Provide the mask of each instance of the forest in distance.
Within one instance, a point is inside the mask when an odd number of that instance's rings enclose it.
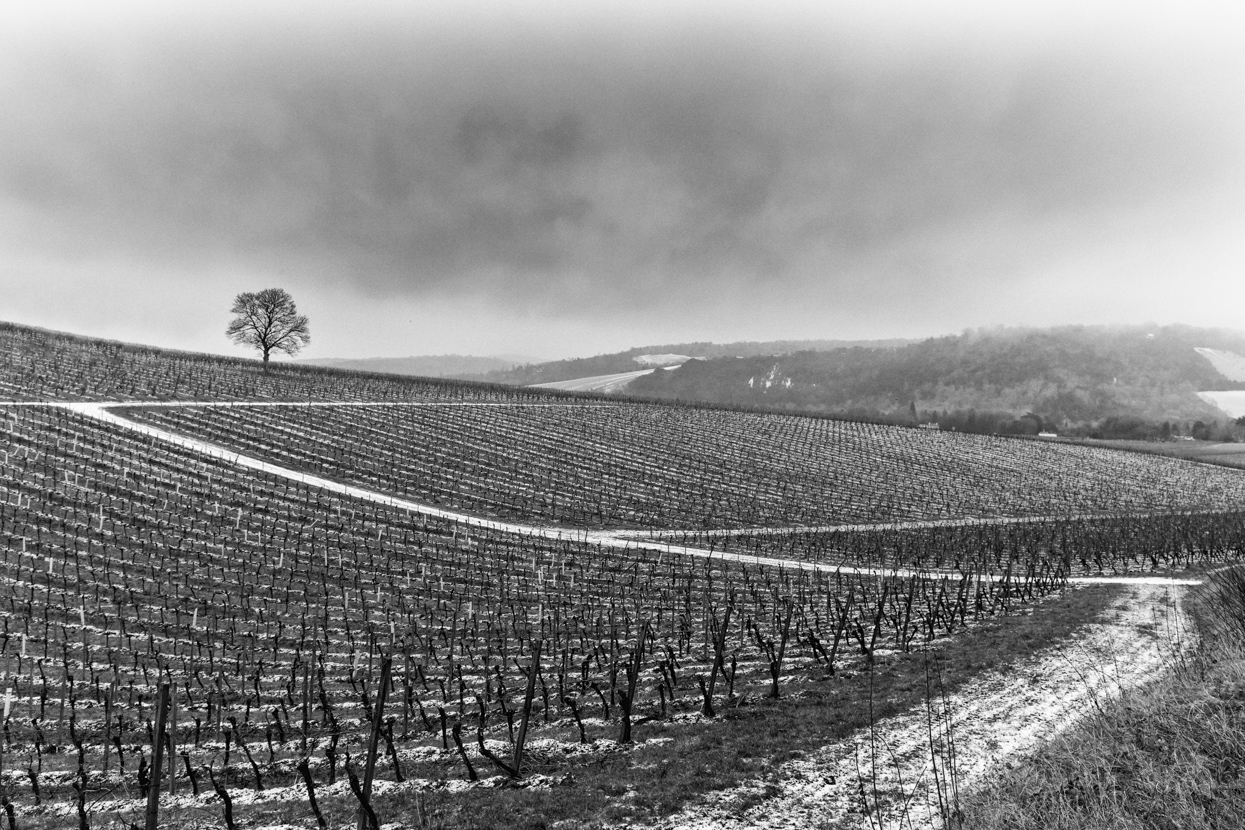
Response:
[[[1158,440],[1184,436],[1205,440],[1234,441],[1243,438],[1242,426],[1196,394],[1201,391],[1242,389],[1245,385],[1225,376],[1195,350],[1208,347],[1245,354],[1245,336],[1235,332],[1179,326],[1073,326],[1047,329],[997,329],[973,331],[884,349],[858,347],[800,351],[781,355],[690,361],[677,369],[640,377],[626,389],[630,395],[663,399],[699,401],[911,424],[937,423],[940,428],[972,433],[1034,435],[1042,431],[1082,437]]]

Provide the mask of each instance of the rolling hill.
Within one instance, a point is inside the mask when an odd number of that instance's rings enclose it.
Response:
[[[1203,390],[1241,390],[1245,384],[1226,376],[1197,349],[1245,353],[1245,337],[1239,333],[1179,326],[1077,327],[1042,329],[999,329],[931,339],[890,349],[854,347],[801,352],[775,357],[713,359],[686,364],[678,369],[636,379],[627,390],[635,395],[791,410],[936,421],[963,429],[973,429],[968,418],[993,413],[989,431],[1036,432],[1038,428],[1085,429],[1109,419],[1184,423],[1225,419],[1225,413],[1197,395]],[[997,429],[1002,420],[1021,418],[1033,414],[1025,429]]]
[[[459,379],[518,385],[535,385],[631,372],[645,366],[665,365],[667,358],[726,358],[781,355],[804,351],[816,351],[854,347],[881,349],[895,348],[914,341],[899,339],[858,341],[838,340],[790,340],[718,344],[706,342],[699,342],[638,347],[619,352],[584,358],[576,358],[517,366],[511,369],[469,375],[465,374],[456,375]]]
[[[345,358],[325,358],[298,360],[300,364],[357,371],[407,375],[421,377],[452,377],[507,370],[519,365],[532,362],[532,358],[516,355],[491,356],[485,357],[452,354],[454,355],[429,355],[402,357],[384,357],[349,359]]]

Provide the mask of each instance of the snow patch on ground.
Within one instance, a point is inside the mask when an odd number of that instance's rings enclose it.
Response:
[[[1206,348],[1195,348],[1195,351],[1212,364],[1217,371],[1229,380],[1240,382],[1245,380],[1245,357],[1231,351]]]
[[[645,354],[633,356],[633,360],[639,365],[653,367],[674,368],[694,358],[684,355],[664,353],[662,354]]]
[[[765,779],[705,797],[704,801],[657,825],[664,830],[715,830],[719,828],[894,827],[931,828],[941,826],[940,798],[945,801],[955,787],[961,794],[1013,759],[1028,752],[1108,700],[1154,677],[1195,644],[1196,637],[1177,601],[1181,588],[1140,584],[1126,589],[1099,621],[1085,628],[1077,641],[1054,644],[1002,672],[990,672],[953,695],[935,695],[930,704],[886,720],[840,744],[828,746],[775,768]],[[948,772],[954,757],[954,788]]]

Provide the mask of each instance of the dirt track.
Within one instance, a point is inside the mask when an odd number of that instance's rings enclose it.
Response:
[[[954,789],[948,775],[950,756],[955,755],[955,786],[962,792],[972,787],[982,776],[1061,731],[1105,700],[1145,681],[1194,643],[1195,635],[1177,601],[1179,587],[1136,585],[1126,588],[1100,621],[1083,630],[1075,642],[1055,644],[1001,673],[991,672],[945,700],[935,692],[932,704],[877,723],[872,735],[866,731],[843,743],[823,748],[773,770],[767,778],[714,796],[657,826],[671,830],[708,830],[718,828],[899,827],[940,827],[940,788],[945,801]]]

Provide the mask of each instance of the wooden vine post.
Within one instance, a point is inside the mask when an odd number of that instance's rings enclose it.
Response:
[[[155,733],[153,737],[153,758],[151,766],[152,781],[149,786],[145,818],[145,830],[157,830],[158,822],[158,804],[165,737],[170,697],[170,687],[168,683],[161,683],[159,687]]]
[[[537,639],[532,642],[532,661],[528,676],[521,722],[514,750],[514,757],[512,765],[516,777],[521,776],[521,768],[524,745],[526,738],[534,695],[537,676],[540,670],[540,661],[542,640]]]
[[[644,651],[649,629],[649,624],[647,620],[642,624],[638,638],[626,671],[626,677],[627,687],[625,691],[620,691],[620,700],[623,713],[619,743],[626,744],[631,743],[632,721],[632,708],[635,701],[636,691],[643,660]]]
[[[111,723],[115,690],[114,685],[109,683],[104,702],[104,712],[102,730],[103,756],[102,760],[103,772],[107,773],[109,766],[111,750]]]
[[[175,764],[177,755],[176,748],[177,720],[177,712],[176,697],[171,694],[171,687],[165,687],[170,689],[170,693],[166,701],[166,719],[168,726],[166,738],[168,747],[168,792],[170,796],[175,796],[176,792],[175,786],[176,770]]]
[[[382,658],[381,671],[377,692],[371,733],[370,735],[362,785],[362,802],[358,816],[358,830],[367,830],[369,819],[366,808],[369,803],[377,758],[379,741],[383,724],[384,707],[390,682],[392,657],[389,653]]]

